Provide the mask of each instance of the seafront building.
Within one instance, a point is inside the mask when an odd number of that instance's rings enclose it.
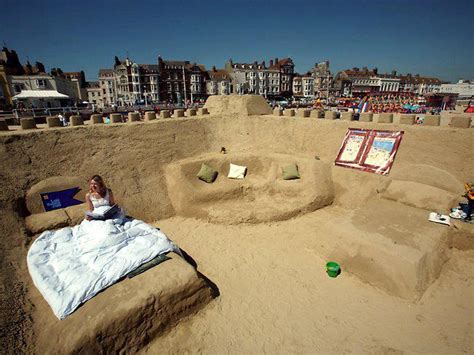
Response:
[[[329,61],[316,62],[306,74],[297,74],[292,58],[275,58],[268,61],[255,61],[250,63],[234,62],[231,58],[221,70],[213,66],[211,70],[206,70],[205,66],[188,60],[166,60],[158,56],[155,64],[138,64],[128,57],[124,59],[115,57],[112,68],[103,68],[98,71],[98,82],[87,82],[83,71],[64,72],[59,68],[53,68],[48,75],[42,63],[38,62],[31,66],[29,60],[25,66],[21,64],[15,51],[4,47],[0,53],[0,109],[11,108],[21,101],[28,107],[56,107],[88,102],[99,108],[140,105],[173,104],[190,104],[203,101],[211,95],[248,94],[259,94],[270,100],[300,100],[348,97],[355,98],[369,95],[402,94],[427,95],[432,94],[451,95],[466,99],[474,95],[473,82],[461,81],[455,84],[442,83],[438,78],[424,77],[417,74],[380,73],[376,67],[370,70],[366,67],[342,70],[335,75],[331,72]]]

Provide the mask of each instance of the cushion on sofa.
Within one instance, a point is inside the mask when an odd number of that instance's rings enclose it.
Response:
[[[211,167],[204,163],[202,163],[200,170],[197,176],[200,180],[210,183],[214,182],[217,177],[218,173]]]
[[[297,165],[295,164],[291,164],[283,167],[282,168],[283,179],[285,180],[300,179],[300,176]]]
[[[245,166],[241,166],[230,163],[228,178],[235,179],[244,179],[247,168]]]

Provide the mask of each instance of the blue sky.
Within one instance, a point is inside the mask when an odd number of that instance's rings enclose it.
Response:
[[[1,0],[0,42],[5,41],[8,47],[17,51],[23,63],[28,56],[31,62],[40,61],[48,68],[59,67],[66,71],[84,70],[88,80],[96,80],[98,69],[112,67],[114,56],[125,57],[128,52],[131,59],[140,63],[156,63],[157,54],[166,59],[187,60],[204,64],[207,68],[222,67],[230,57],[236,62],[249,62],[289,56],[294,59],[297,71],[306,73],[317,61],[330,60],[332,72],[356,66],[378,67],[380,72],[395,69],[399,72],[435,76],[445,80],[474,79],[474,1],[403,0],[313,1],[286,0],[252,1],[245,0],[187,1],[116,0],[112,1]]]

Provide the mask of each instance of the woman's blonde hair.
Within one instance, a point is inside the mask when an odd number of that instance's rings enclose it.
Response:
[[[99,189],[101,195],[105,193],[107,190],[107,188],[101,176],[99,175],[94,175],[89,179],[89,183],[91,181],[95,181],[99,186],[100,191]],[[90,189],[89,192],[92,192]]]

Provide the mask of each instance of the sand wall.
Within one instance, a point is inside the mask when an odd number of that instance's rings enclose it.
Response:
[[[24,231],[24,217],[28,215],[24,199],[27,189],[50,176],[77,176],[84,179],[93,174],[101,174],[113,189],[117,199],[131,215],[149,222],[175,215],[168,195],[163,171],[169,163],[186,158],[219,151],[223,146],[230,152],[260,154],[273,153],[306,155],[329,163],[333,162],[348,127],[399,130],[405,131],[391,174],[387,177],[333,166],[332,172],[335,188],[335,205],[354,208],[385,187],[393,175],[399,179],[426,180],[436,187],[452,187],[454,181],[468,181],[474,174],[469,158],[472,154],[473,130],[444,127],[430,127],[324,120],[270,116],[219,116],[211,114],[205,117],[155,121],[125,125],[101,125],[47,129],[39,131],[19,132],[5,132],[0,134],[0,180],[2,184],[0,195],[0,229],[4,232],[0,243],[1,277],[7,293],[2,294],[2,323],[10,326],[5,349],[17,349],[19,342],[28,338],[28,324],[32,321],[23,313],[27,303],[23,284],[16,276],[16,272],[24,272],[26,250],[23,245],[27,237]],[[447,172],[438,174],[436,179],[428,178],[426,169],[416,169],[421,165]]]

